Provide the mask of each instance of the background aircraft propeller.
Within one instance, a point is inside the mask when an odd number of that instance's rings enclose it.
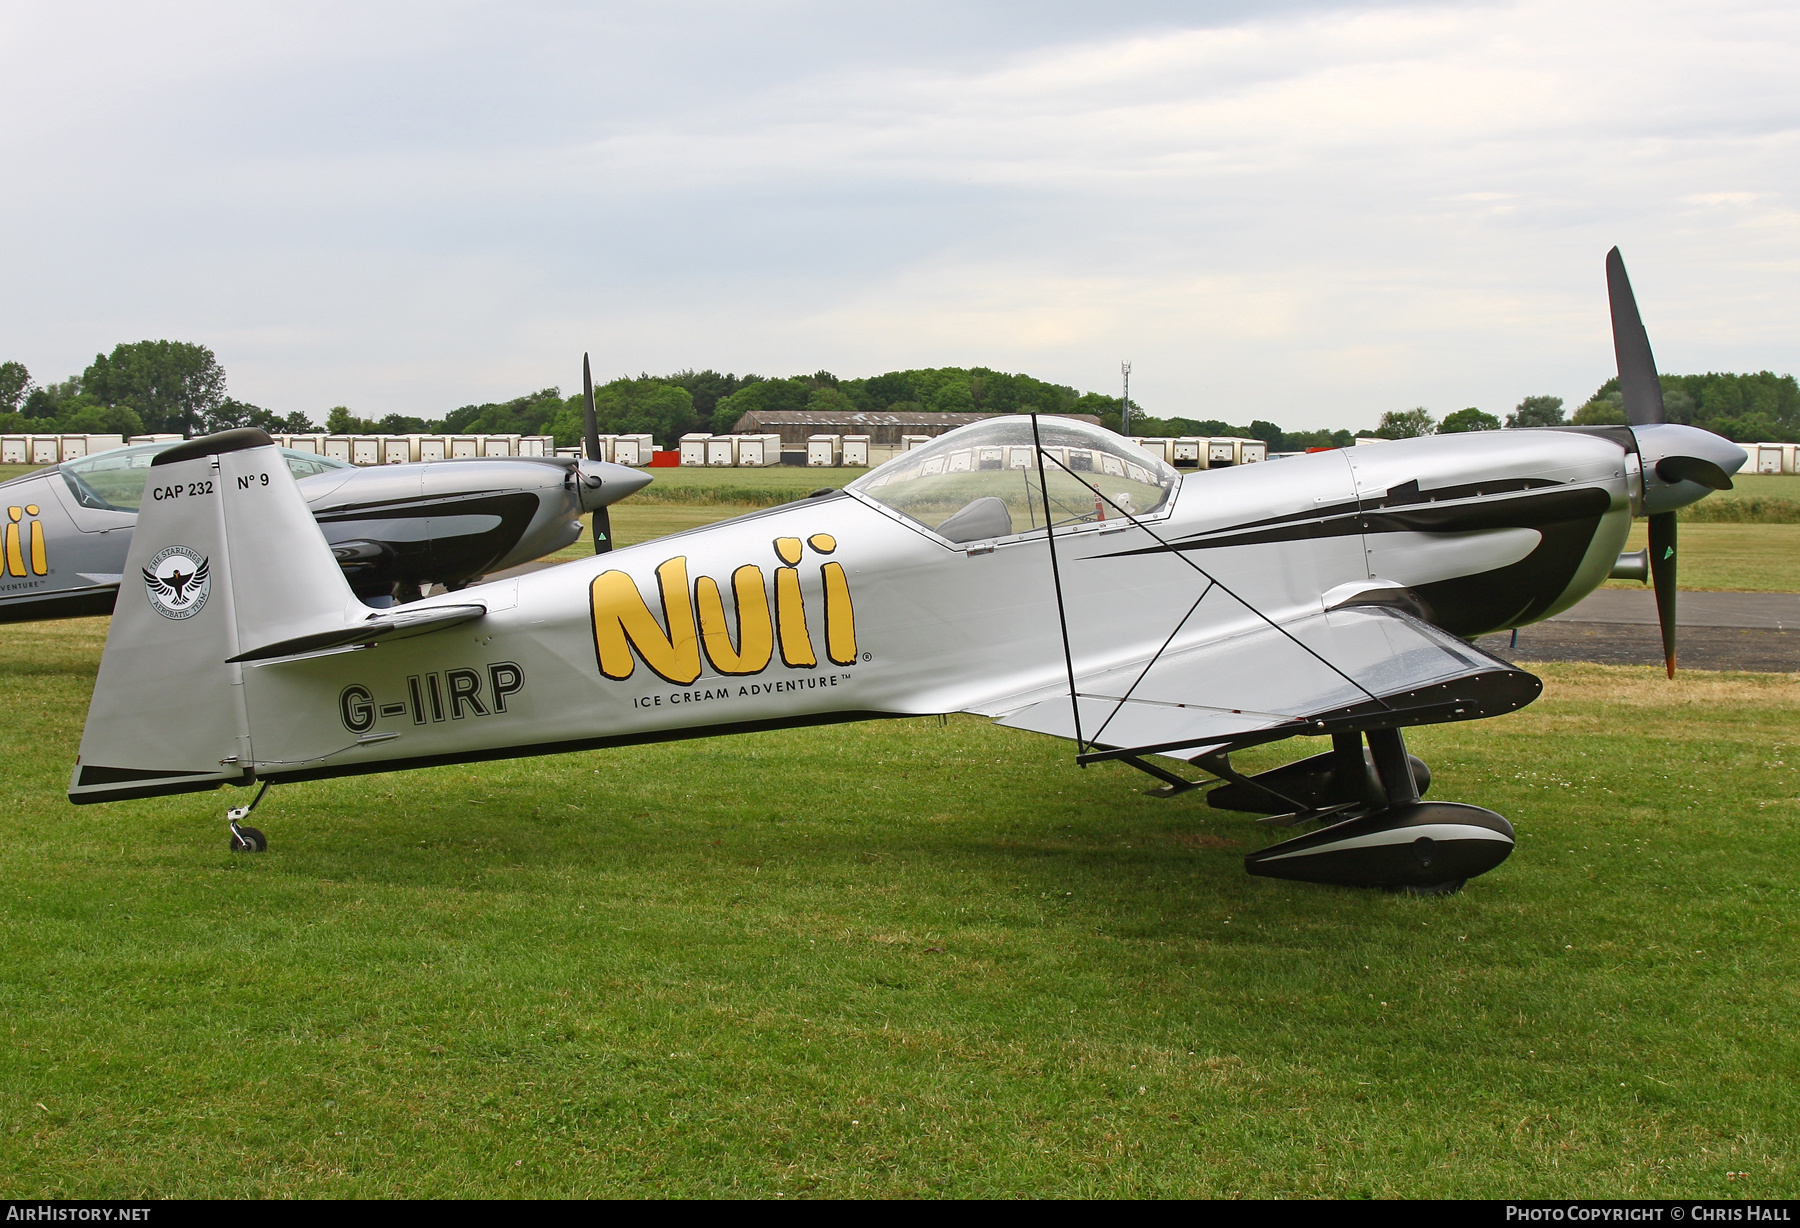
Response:
[[[596,406],[592,382],[589,355],[584,352],[583,365],[584,420],[584,442],[585,454],[590,461],[604,461],[599,438]],[[599,507],[592,514],[592,522],[595,554],[609,552],[613,547],[608,507]]]

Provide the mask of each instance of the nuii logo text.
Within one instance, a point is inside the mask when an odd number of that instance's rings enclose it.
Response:
[[[49,574],[45,536],[41,522],[37,518],[40,509],[36,504],[7,508],[8,518],[4,527],[4,575],[11,577],[45,576]]]
[[[604,677],[620,681],[631,677],[639,658],[661,679],[681,686],[694,682],[702,673],[703,661],[721,676],[755,675],[769,667],[778,650],[783,665],[808,670],[818,665],[801,584],[800,564],[807,548],[819,555],[832,555],[838,544],[829,534],[814,534],[804,542],[794,537],[775,538],[774,597],[772,607],[764,569],[751,563],[738,567],[729,577],[734,617],[728,621],[720,582],[703,575],[690,585],[686,556],[672,557],[656,568],[663,617],[659,623],[630,574],[616,570],[604,572],[592,582],[590,594],[598,666]],[[834,560],[821,564],[820,577],[824,594],[823,628],[825,655],[835,665],[850,665],[858,659],[854,615],[848,580],[842,564]],[[729,623],[737,624],[735,643]]]

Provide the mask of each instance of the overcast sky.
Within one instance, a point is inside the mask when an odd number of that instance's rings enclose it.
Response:
[[[981,364],[1112,393],[1122,357],[1132,359],[1134,400],[1153,412],[1309,427],[1370,424],[1386,408],[1505,410],[1532,392],[1581,400],[1613,372],[1601,260],[1622,246],[1662,370],[1800,370],[1800,5],[1767,3],[1246,4],[1242,3],[780,3],[88,4],[9,0],[0,14],[0,357],[23,360],[41,382],[73,374],[116,342],[165,337],[209,344],[228,370],[232,395],[272,409],[430,415],[552,384],[576,387],[584,348],[604,374],[700,367],[773,374]]]

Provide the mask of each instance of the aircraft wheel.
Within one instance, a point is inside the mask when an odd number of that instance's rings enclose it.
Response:
[[[1392,888],[1394,892],[1411,896],[1424,897],[1447,896],[1461,892],[1467,880],[1458,878],[1439,883],[1426,885],[1409,885]]]
[[[269,844],[263,832],[254,828],[241,826],[235,829],[230,842],[230,852],[265,852]]]

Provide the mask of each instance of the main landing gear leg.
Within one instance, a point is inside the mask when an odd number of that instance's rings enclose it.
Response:
[[[1416,802],[1421,798],[1418,784],[1411,769],[1403,735],[1399,729],[1369,730],[1366,735],[1372,759],[1384,793],[1386,804],[1392,806]]]
[[[1421,896],[1449,895],[1462,889],[1465,881],[1498,865],[1513,850],[1514,832],[1503,816],[1476,806],[1421,800],[1421,765],[1407,753],[1404,737],[1398,728],[1366,731],[1380,804],[1364,814],[1246,856],[1246,869],[1254,875],[1341,885],[1375,887]],[[1347,761],[1356,744],[1347,740],[1333,749]]]
[[[247,818],[260,802],[268,790],[270,782],[265,781],[249,805],[228,810],[228,825],[231,831],[230,852],[262,852],[267,850],[268,844],[265,834],[255,828],[241,825],[241,820]]]

